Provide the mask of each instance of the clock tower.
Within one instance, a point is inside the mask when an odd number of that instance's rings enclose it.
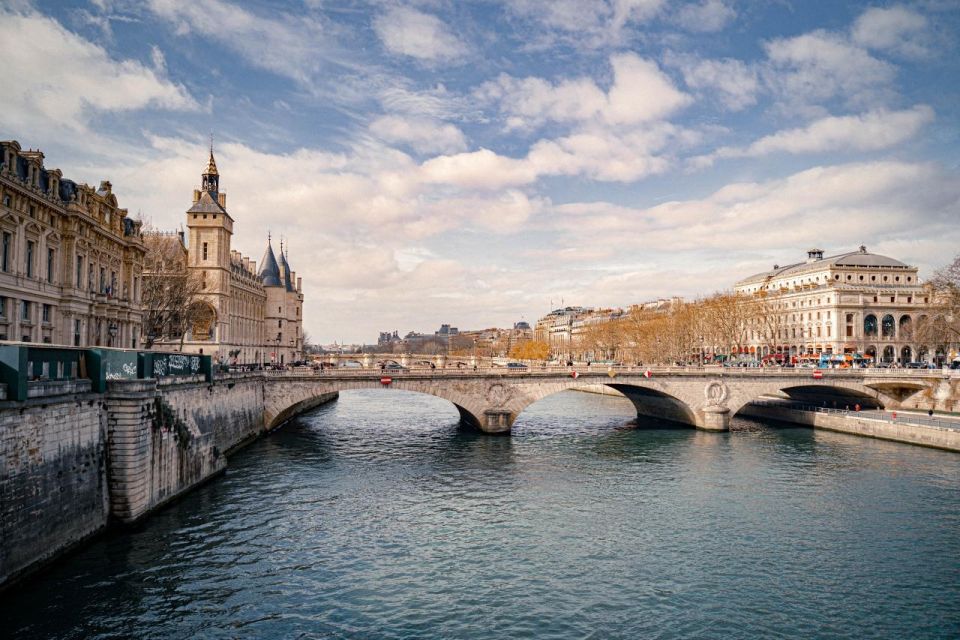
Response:
[[[189,231],[188,256],[188,265],[192,273],[198,274],[202,284],[202,293],[197,304],[208,304],[207,313],[193,314],[198,318],[193,324],[190,338],[194,341],[226,342],[230,339],[228,335],[231,261],[231,239],[234,221],[226,209],[226,194],[219,190],[219,176],[211,144],[208,164],[202,175],[201,188],[193,191],[193,204],[187,211],[187,227]]]

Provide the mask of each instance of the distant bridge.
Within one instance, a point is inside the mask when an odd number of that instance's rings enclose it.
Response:
[[[446,399],[456,406],[463,420],[488,433],[508,433],[519,414],[532,403],[559,391],[601,384],[617,389],[633,402],[640,416],[651,416],[688,424],[704,430],[727,431],[731,417],[747,404],[763,396],[781,394],[800,400],[854,406],[896,408],[916,394],[951,395],[960,379],[938,370],[846,369],[679,367],[532,367],[528,369],[509,369],[505,367],[451,368],[417,368],[394,370],[337,368],[325,371],[295,370],[268,373],[264,388],[265,420],[269,428],[311,408],[329,394],[351,389],[386,388],[429,394]]]

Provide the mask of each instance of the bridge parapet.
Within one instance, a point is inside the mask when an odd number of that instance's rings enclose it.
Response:
[[[284,390],[276,395],[267,389],[267,423],[271,424],[295,414],[299,407],[309,407],[310,399],[348,389],[387,388],[421,392],[448,399],[456,406],[462,418],[488,433],[509,432],[518,415],[530,404],[558,391],[599,383],[615,387],[632,401],[641,415],[650,415],[690,424],[705,430],[727,430],[733,415],[746,404],[764,395],[782,393],[801,388],[827,388],[871,400],[888,407],[895,407],[914,394],[945,383],[956,385],[960,377],[953,372],[927,370],[837,369],[814,370],[785,368],[653,367],[543,367],[528,368],[487,367],[472,369],[445,369],[415,368],[390,370],[386,372],[358,369],[270,371],[264,375]]]

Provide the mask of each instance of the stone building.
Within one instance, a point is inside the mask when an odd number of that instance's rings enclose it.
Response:
[[[186,352],[212,354],[217,362],[244,364],[289,364],[303,359],[302,301],[302,282],[290,268],[287,256],[281,251],[279,263],[269,242],[258,272],[256,263],[231,247],[235,221],[227,210],[226,195],[219,187],[219,172],[211,149],[207,167],[201,177],[201,187],[193,191],[193,203],[186,213],[187,233],[178,236],[189,271],[200,277],[201,289],[190,308],[192,321],[184,336],[168,336],[156,342],[158,347],[182,349]]]
[[[269,237],[268,244],[261,262],[259,277],[267,297],[264,311],[265,327],[265,348],[267,355],[267,361],[282,364],[304,360],[304,345],[302,323],[302,312],[303,304],[302,281],[291,268],[282,244],[279,261],[274,254]]]
[[[16,141],[3,141],[0,169],[0,340],[47,343],[80,346],[138,347],[141,330],[140,288],[145,251],[141,235],[141,222],[129,219],[127,210],[120,208],[109,181],[102,181],[97,189],[62,177],[62,171],[44,167],[44,154],[38,150],[23,150]]]
[[[753,297],[763,308],[752,314],[748,331],[747,350],[758,358],[780,353],[785,356],[856,353],[868,355],[880,362],[905,364],[909,362],[943,360],[946,349],[941,345],[926,344],[917,339],[915,328],[924,320],[931,301],[930,292],[920,281],[917,268],[890,257],[868,252],[862,245],[859,250],[825,257],[820,249],[811,249],[805,261],[784,266],[774,265],[772,270],[751,276],[735,284],[735,291]]]
[[[537,321],[533,330],[534,340],[549,344],[552,357],[562,360],[569,360],[573,355],[573,326],[575,322],[591,313],[594,309],[575,306],[566,306],[552,311]]]

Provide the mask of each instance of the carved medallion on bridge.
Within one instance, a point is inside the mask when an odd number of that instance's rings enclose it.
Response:
[[[729,390],[725,383],[721,381],[714,380],[707,384],[704,391],[705,396],[708,406],[723,406],[729,396]]]
[[[511,390],[506,387],[503,384],[497,383],[491,385],[486,392],[486,399],[490,406],[497,407],[504,406],[509,400],[511,396]]]

